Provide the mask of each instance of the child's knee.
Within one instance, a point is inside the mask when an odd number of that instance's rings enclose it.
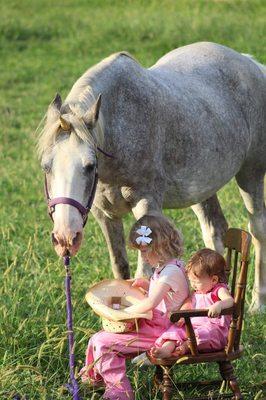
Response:
[[[109,349],[112,345],[114,341],[112,339],[110,333],[104,331],[100,331],[96,333],[91,337],[90,342],[94,349],[94,350],[98,349],[99,351],[99,348],[104,349],[108,348]]]

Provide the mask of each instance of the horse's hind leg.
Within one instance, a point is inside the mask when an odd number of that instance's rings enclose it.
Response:
[[[124,233],[123,224],[122,219],[118,218],[110,218],[105,215],[102,211],[93,205],[91,211],[93,215],[99,224],[103,233],[105,237],[109,252],[113,273],[115,278],[128,279],[130,275],[129,266],[126,253]]]
[[[228,225],[223,213],[216,194],[208,199],[200,203],[190,206],[196,215],[200,223],[201,228],[204,242],[206,247],[214,249],[223,255],[224,249],[224,245],[223,240],[225,233],[228,229]]]
[[[236,179],[249,216],[249,229],[253,237],[253,242],[255,249],[255,277],[253,289],[251,310],[256,311],[266,306],[266,213],[264,195],[264,180],[265,170],[258,170],[254,168],[244,168],[237,174]]]

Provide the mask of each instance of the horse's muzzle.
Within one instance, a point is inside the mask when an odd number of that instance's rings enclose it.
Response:
[[[73,234],[68,234],[67,236],[63,235],[60,235],[60,234],[56,232],[52,232],[51,237],[52,243],[54,247],[57,254],[61,257],[68,256],[66,255],[74,256],[78,251],[82,242],[83,234],[82,232],[77,232]]]

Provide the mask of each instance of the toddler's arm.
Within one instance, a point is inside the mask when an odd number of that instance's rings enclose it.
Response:
[[[221,287],[218,292],[217,294],[220,300],[220,301],[217,302],[209,307],[208,317],[214,317],[219,316],[221,312],[223,309],[232,307],[234,303],[234,300],[227,289],[223,287]]]
[[[128,307],[123,310],[124,311],[128,313],[144,313],[149,311],[155,308],[162,300],[170,289],[170,287],[168,284],[164,283],[157,282],[154,287],[150,296],[143,300],[138,304]]]

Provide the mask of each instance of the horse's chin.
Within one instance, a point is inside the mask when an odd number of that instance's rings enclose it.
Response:
[[[61,245],[55,245],[54,248],[56,252],[59,257],[63,257],[68,255],[69,256],[75,256],[77,253],[80,247],[80,245],[72,246],[67,248],[65,247],[59,246]]]

